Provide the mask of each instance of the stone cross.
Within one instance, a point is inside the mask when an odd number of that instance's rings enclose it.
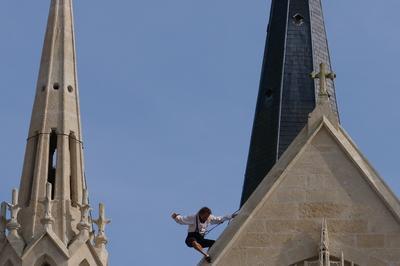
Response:
[[[327,88],[327,79],[329,79],[333,81],[336,77],[336,74],[327,70],[328,67],[327,66],[325,63],[321,63],[320,66],[320,73],[314,72],[311,73],[311,78],[315,79],[319,79],[320,83],[320,87],[319,94],[321,96],[329,96]]]
[[[96,220],[94,220],[94,223],[97,224],[98,228],[98,231],[99,235],[104,235],[105,233],[105,226],[111,222],[110,220],[106,219],[105,214],[105,208],[104,204],[100,203],[99,206],[99,218]]]
[[[97,248],[105,248],[103,247],[107,244],[108,240],[105,233],[105,226],[111,222],[111,221],[106,218],[105,213],[105,208],[104,204],[100,203],[99,206],[99,217],[97,220],[93,220],[93,221],[98,227],[98,233],[96,237],[95,238],[95,244]]]
[[[7,228],[9,231],[11,236],[12,235],[18,237],[18,231],[20,227],[20,225],[17,220],[19,211],[21,210],[20,206],[18,204],[18,191],[17,189],[13,189],[12,194],[12,202],[11,204],[7,203],[6,204],[10,211],[11,217],[7,224]]]
[[[86,189],[84,189],[82,199],[82,204],[78,204],[81,214],[81,219],[77,226],[77,228],[81,233],[81,235],[88,238],[89,236],[90,225],[89,222],[89,212],[91,209],[89,205],[88,198],[88,193]]]
[[[81,222],[86,222],[88,221],[90,208],[88,201],[88,191],[85,189],[84,188],[82,199],[82,204],[79,204],[79,206],[81,213]]]

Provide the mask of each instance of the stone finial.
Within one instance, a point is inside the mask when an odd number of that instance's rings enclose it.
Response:
[[[44,218],[41,221],[44,226],[46,231],[51,230],[52,230],[53,225],[54,223],[54,219],[51,212],[52,212],[52,201],[51,197],[52,193],[52,184],[48,182],[46,185],[46,196],[44,200],[41,202],[44,204],[45,212]]]
[[[315,79],[319,79],[320,83],[319,96],[321,98],[328,98],[329,96],[329,94],[327,88],[327,79],[329,79],[333,81],[336,77],[336,74],[327,70],[328,67],[327,66],[325,63],[321,63],[320,66],[320,73],[314,72],[311,73],[311,78]]]
[[[84,239],[89,239],[90,227],[91,229],[89,218],[89,212],[91,209],[89,204],[88,203],[88,193],[86,189],[84,189],[82,199],[82,204],[78,204],[81,214],[81,219],[77,226],[77,228],[80,232],[80,236],[86,238]]]
[[[320,63],[320,73],[314,72],[310,74],[311,78],[315,79],[319,79],[320,86],[318,96],[317,103],[313,112],[309,116],[308,124],[309,132],[313,132],[314,127],[320,124],[321,120],[324,116],[336,127],[338,127],[340,123],[337,115],[332,107],[331,103],[329,99],[330,96],[328,92],[327,85],[328,87],[327,81],[328,79],[333,80],[336,78],[336,74],[328,71],[328,66],[324,63]]]
[[[0,218],[0,241],[2,241],[6,236],[6,227],[7,221],[6,217],[7,213],[7,204],[4,202],[1,203]]]
[[[17,220],[19,211],[21,210],[20,206],[18,204],[18,191],[17,189],[13,189],[12,194],[12,204],[6,203],[10,211],[11,215],[11,217],[6,226],[9,231],[9,235],[11,235],[19,238],[18,231],[20,229],[20,225]]]
[[[8,241],[18,255],[22,255],[23,250],[25,246],[25,243],[21,236],[20,236],[18,231],[20,230],[21,226],[18,221],[18,215],[21,208],[18,203],[18,191],[17,189],[13,189],[12,194],[12,203],[5,203],[7,209],[7,206],[10,212],[10,218],[6,223],[6,227],[8,231],[8,235],[7,237]],[[4,211],[3,208],[5,207],[2,207],[2,212]]]
[[[321,232],[321,237],[319,254],[320,266],[330,266],[330,260],[329,247],[329,243],[328,228],[326,219],[324,218],[323,220]]]
[[[108,241],[105,232],[105,226],[111,222],[111,221],[106,218],[105,215],[105,208],[104,204],[100,203],[99,206],[99,217],[97,220],[93,220],[93,221],[98,227],[98,232],[95,238],[95,243],[97,247],[107,244]]]
[[[108,241],[108,240],[105,233],[105,226],[111,222],[110,220],[106,219],[105,213],[105,209],[104,204],[100,203],[99,206],[99,217],[97,220],[93,220],[93,221],[98,227],[98,232],[94,239],[95,243],[95,249],[101,261],[105,264],[107,264],[108,258],[108,253],[105,247]]]
[[[344,254],[342,250],[341,255],[341,266],[345,266]]]

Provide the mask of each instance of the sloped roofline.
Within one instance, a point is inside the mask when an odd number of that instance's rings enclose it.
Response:
[[[215,263],[218,263],[225,253],[232,245],[251,218],[269,197],[275,189],[281,183],[283,178],[302,155],[307,147],[322,128],[326,128],[327,130],[340,147],[351,160],[371,187],[378,195],[400,224],[400,201],[389,187],[361,152],[354,142],[346,132],[339,124],[335,125],[323,114],[315,126],[310,125],[311,119],[292,143],[287,150],[263,180],[241,209],[238,215],[222,234],[209,253],[213,258]],[[198,264],[203,266],[203,260]]]
[[[48,236],[51,241],[55,244],[54,246],[64,255],[66,259],[69,259],[70,257],[69,251],[62,241],[57,237],[57,235],[50,231],[46,231],[28,245],[25,249],[22,256],[22,259],[27,256],[40,241],[47,236]]]

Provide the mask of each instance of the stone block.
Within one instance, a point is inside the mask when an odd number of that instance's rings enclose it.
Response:
[[[385,238],[385,243],[386,247],[395,248],[400,248],[400,234],[396,234],[398,235],[386,235]]]
[[[294,203],[287,203],[283,204],[279,203],[273,203],[267,202],[256,215],[255,218],[260,219],[260,218],[269,219],[296,219],[298,216],[298,204]]]
[[[341,245],[354,246],[356,245],[356,236],[352,234],[331,234],[330,237],[331,240],[337,242],[341,244]]]
[[[265,233],[267,232],[265,226],[265,220],[261,219],[255,219],[249,222],[249,226],[245,229],[248,230],[245,232],[250,233]]]
[[[383,248],[379,249],[373,249],[369,250],[369,254],[373,257],[393,263],[396,262],[396,263],[400,263],[400,249],[398,248],[389,248],[381,249]]]
[[[388,264],[383,261],[376,258],[370,257],[369,257],[367,266],[388,266]]]
[[[318,203],[308,203],[300,204],[299,207],[299,216],[302,218],[335,218],[340,217],[343,212],[344,212],[345,208],[343,205],[332,203],[324,202],[326,203],[320,202]]]
[[[238,247],[245,248],[251,248],[258,247],[262,248],[263,247],[267,247],[271,245],[271,238],[269,234],[255,233],[247,233],[242,236],[240,240],[239,239]]]
[[[366,233],[368,230],[368,222],[365,220],[330,220],[328,224],[329,232],[334,233],[349,234],[353,233],[355,234],[359,234]]]
[[[385,239],[384,235],[357,235],[357,246],[361,248],[383,248],[385,245]]]
[[[298,203],[305,202],[306,200],[306,190],[304,189],[296,188],[292,188],[287,190],[277,191],[271,198],[271,202],[284,203]]]

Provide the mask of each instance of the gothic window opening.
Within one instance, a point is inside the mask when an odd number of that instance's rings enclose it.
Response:
[[[37,260],[34,266],[55,266],[57,265],[54,260],[47,255],[43,255],[42,257]]]
[[[268,89],[266,92],[266,94],[267,98],[268,98],[272,97],[273,93],[273,90],[272,89]]]
[[[54,83],[53,88],[55,90],[59,90],[60,86],[58,83]]]
[[[71,132],[69,136],[69,142],[70,162],[70,199],[73,205],[74,205],[79,202],[77,189],[77,148],[78,142],[76,139],[74,132]]]
[[[49,152],[48,171],[48,176],[47,180],[52,186],[52,193],[51,198],[54,199],[55,193],[56,170],[57,168],[57,135],[55,130],[52,130],[51,134],[50,135]]]
[[[6,260],[8,261],[3,265],[6,266],[14,266],[14,265],[10,260]]]
[[[293,19],[293,21],[295,25],[299,26],[303,24],[304,22],[304,18],[301,14],[297,13],[292,17]]]

